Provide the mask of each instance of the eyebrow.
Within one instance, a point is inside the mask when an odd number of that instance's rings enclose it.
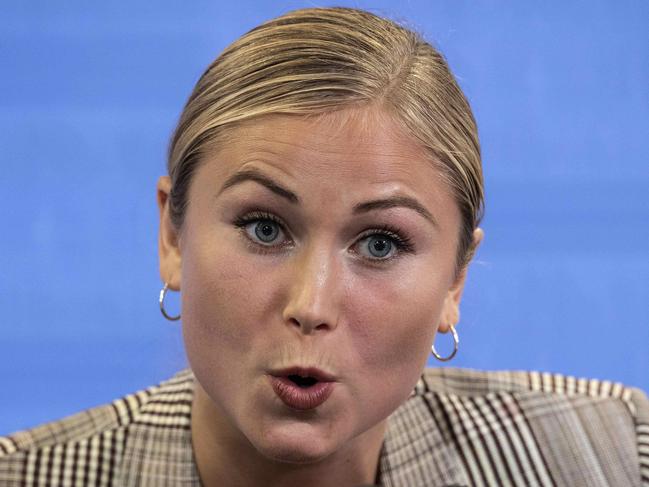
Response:
[[[283,187],[267,176],[255,169],[247,169],[236,173],[226,180],[218,194],[220,194],[227,189],[238,184],[248,181],[252,181],[257,182],[276,194],[294,204],[296,204],[300,201],[297,195],[291,191]]]
[[[373,200],[357,204],[353,209],[353,214],[361,214],[376,210],[387,209],[398,207],[405,207],[414,210],[430,222],[434,227],[439,228],[439,224],[432,214],[416,199],[408,196],[395,195],[387,198]],[[236,173],[228,178],[223,185],[218,193],[220,194],[227,189],[247,181],[253,181],[265,187],[274,193],[293,204],[299,204],[300,200],[298,196],[293,192],[285,188],[258,170],[251,168]]]
[[[439,226],[436,220],[430,212],[418,201],[414,198],[406,196],[394,196],[383,199],[379,199],[357,204],[353,209],[353,214],[358,214],[381,209],[388,209],[398,207],[405,207],[414,210],[430,222],[434,227],[439,228]]]

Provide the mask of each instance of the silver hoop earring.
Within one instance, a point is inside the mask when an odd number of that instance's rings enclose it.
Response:
[[[162,314],[167,320],[172,321],[176,321],[180,319],[182,315],[178,314],[177,316],[170,316],[166,311],[164,307],[164,300],[169,287],[168,283],[164,282],[164,286],[160,292],[159,301],[160,310]]]
[[[432,346],[432,353],[435,358],[440,361],[444,362],[449,361],[457,354],[459,346],[459,338],[457,333],[453,325],[449,323],[450,331],[451,331],[454,343],[454,348],[451,354],[447,357],[443,357],[438,354],[435,349],[434,344]]]

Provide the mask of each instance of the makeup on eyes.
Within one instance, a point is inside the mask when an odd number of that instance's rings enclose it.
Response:
[[[245,212],[233,221],[233,225],[237,228],[252,250],[262,254],[280,253],[292,247],[292,243],[286,243],[286,241],[279,245],[268,244],[255,241],[252,236],[248,233],[247,229],[248,225],[258,222],[268,222],[279,227],[278,235],[287,235],[286,226],[281,219],[271,212],[264,210],[253,210]]]
[[[293,246],[293,242],[286,243],[291,237],[283,220],[270,211],[258,209],[260,210],[245,211],[233,221],[233,225],[239,229],[244,237],[253,248],[257,247],[261,253],[283,252],[288,248]],[[387,247],[390,251],[393,245],[396,250],[391,256],[368,256],[357,250],[352,252],[373,263],[386,263],[403,255],[416,252],[412,238],[394,226],[384,223],[363,230],[355,239],[354,248],[360,245],[365,241],[374,243],[370,250],[382,252]],[[274,244],[270,239],[265,243],[265,238],[273,236],[273,226],[277,226],[276,235],[283,235],[287,238],[278,244]],[[253,224],[257,224],[250,228],[248,227]],[[259,225],[265,223],[265,226]]]

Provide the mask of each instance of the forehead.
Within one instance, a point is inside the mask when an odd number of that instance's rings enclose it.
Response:
[[[363,109],[346,109],[316,116],[270,115],[250,120],[232,129],[220,140],[218,149],[208,157],[200,170],[198,186],[205,186],[211,192],[241,171],[258,170],[295,194],[306,207],[319,214],[319,218],[330,217],[334,219],[348,213],[353,206],[366,201],[397,196],[403,196],[415,199],[445,228],[453,233],[459,224],[459,212],[448,186],[440,176],[439,169],[421,143],[409,136],[391,116],[381,110]]]
[[[233,170],[249,161],[273,159],[273,165],[289,174],[297,172],[308,174],[318,174],[327,173],[331,176],[345,176],[350,183],[378,182],[398,179],[419,181],[429,186],[439,179],[439,172],[430,154],[422,144],[407,134],[393,118],[382,110],[349,108],[314,116],[270,115],[247,121],[230,132],[225,143],[221,143],[216,155],[224,170]]]

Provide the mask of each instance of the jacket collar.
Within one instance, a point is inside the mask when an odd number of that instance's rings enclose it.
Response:
[[[195,378],[190,369],[185,369],[166,382],[152,389],[150,395],[137,411],[130,426],[125,430],[124,438],[118,439],[116,447],[122,451],[117,485],[129,487],[201,486],[192,446],[190,420]],[[379,483],[387,487],[444,486],[463,486],[469,484],[458,464],[457,451],[450,446],[436,422],[431,406],[422,394],[424,386],[420,379],[409,399],[388,418],[388,425],[379,461]],[[434,471],[435,481],[431,483],[431,471]]]

